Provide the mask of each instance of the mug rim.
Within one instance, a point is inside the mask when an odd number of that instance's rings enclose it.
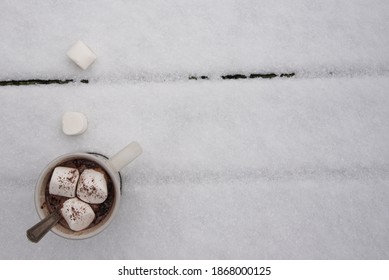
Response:
[[[91,228],[85,232],[81,231],[80,232],[68,233],[60,230],[60,228],[65,228],[61,225],[57,224],[50,230],[57,235],[69,239],[84,239],[92,237],[98,234],[108,227],[116,215],[120,204],[121,188],[121,180],[120,173],[113,170],[113,169],[109,164],[109,159],[102,155],[103,154],[82,152],[77,152],[73,153],[68,153],[57,157],[46,165],[46,166],[41,173],[36,184],[34,197],[36,210],[40,219],[46,218],[48,210],[45,212],[42,206],[47,200],[42,201],[42,190],[46,189],[45,179],[47,183],[47,176],[51,173],[54,168],[65,161],[80,158],[93,161],[100,165],[108,174],[113,183],[114,191],[114,202],[109,215],[104,223],[96,225],[96,229]]]

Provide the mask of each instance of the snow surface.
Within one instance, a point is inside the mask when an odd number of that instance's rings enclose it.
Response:
[[[210,259],[328,259],[344,259],[389,258],[389,109],[389,79],[385,76],[359,78],[247,80],[243,81],[194,81],[161,83],[113,84],[97,83],[88,85],[0,87],[1,113],[0,117],[2,160],[0,174],[2,180],[0,202],[2,206],[0,240],[0,257],[15,259]],[[65,240],[50,232],[38,245],[27,241],[24,231],[39,219],[34,209],[33,192],[39,173],[55,156],[74,151],[94,151],[112,155],[132,140],[140,141],[145,153],[123,171],[125,185],[119,214],[107,230],[93,238],[81,241]],[[83,135],[73,137],[64,135],[61,130],[61,115],[68,110],[81,111],[89,118],[89,128]]]
[[[292,1],[286,0],[263,1],[253,0],[176,0],[158,1],[154,0],[108,1],[99,0],[67,1],[50,0],[46,1],[30,0],[15,1],[11,0],[1,0],[0,5],[0,67],[0,80],[41,78],[46,79],[69,78],[106,80],[110,81],[129,80],[181,79],[193,75],[219,76],[223,74],[277,72],[294,72],[302,76],[324,76],[332,73],[346,75],[373,73],[389,73],[389,2],[385,0],[325,1],[299,0]],[[80,38],[98,55],[95,64],[85,72],[80,69],[66,56],[67,50]]]
[[[0,150],[3,157],[0,163],[0,240],[0,259],[389,259],[389,2],[385,0],[328,1],[172,0],[163,1],[149,0],[20,1],[2,0],[0,4],[0,81],[28,79],[89,79],[90,84],[72,83],[67,85],[0,87]],[[124,189],[119,214],[107,230],[95,237],[81,241],[64,240],[50,232],[38,245],[27,240],[24,232],[38,220],[33,198],[36,181],[44,166],[61,154],[78,151],[95,151],[111,156],[135,139],[143,146],[144,154],[123,171]],[[67,49],[80,38],[97,54],[97,60],[84,72],[66,56]],[[66,136],[61,129],[62,114],[68,111],[80,111],[88,117],[88,130],[80,136]],[[297,73],[293,79],[221,81],[220,75],[262,73]],[[190,75],[211,77],[209,81],[188,81]]]

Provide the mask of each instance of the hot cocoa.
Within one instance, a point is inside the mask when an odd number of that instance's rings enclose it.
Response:
[[[72,168],[70,169],[77,170],[80,175],[86,170],[85,174],[89,174],[95,172],[96,174],[100,174],[103,178],[99,178],[99,181],[104,181],[104,185],[106,185],[106,198],[101,202],[97,200],[91,202],[98,202],[100,203],[93,203],[87,202],[93,210],[95,215],[93,220],[87,228],[90,228],[95,226],[103,220],[109,213],[114,203],[115,197],[114,193],[114,189],[112,180],[104,169],[95,162],[90,160],[84,159],[75,159],[61,163],[56,167]],[[60,208],[62,208],[65,201],[69,200],[69,195],[68,197],[61,195],[54,194],[50,189],[50,181],[48,181],[45,191],[45,201],[47,205],[49,212],[53,212]],[[58,222],[64,227],[70,229],[68,222],[63,218]],[[52,177],[56,175],[55,168],[50,176]]]

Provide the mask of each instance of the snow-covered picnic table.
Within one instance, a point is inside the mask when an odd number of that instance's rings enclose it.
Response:
[[[389,259],[389,3],[385,1],[204,1],[53,1],[0,1],[0,81],[51,80],[74,80],[66,84],[15,86],[0,86],[0,146],[2,158],[0,165],[0,223],[0,259]],[[50,233],[37,245],[26,239],[25,230],[38,221],[33,199],[35,185],[41,171],[55,156],[76,151],[94,151],[110,156],[134,139],[142,145],[145,153],[122,171],[124,185],[120,211],[110,227],[96,237],[80,241],[67,240]],[[97,60],[84,72],[65,55],[71,44],[80,39],[87,43],[97,55]],[[83,135],[67,136],[61,131],[61,117],[67,111],[83,112],[88,117],[88,129]],[[273,73],[274,79],[252,78]],[[241,79],[222,79],[229,75],[238,75]]]

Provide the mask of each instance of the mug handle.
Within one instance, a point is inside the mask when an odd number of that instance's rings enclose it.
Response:
[[[141,155],[143,151],[140,145],[136,142],[131,142],[130,144],[125,147],[108,160],[111,166],[114,170],[118,172],[127,165],[134,160],[140,155]]]

